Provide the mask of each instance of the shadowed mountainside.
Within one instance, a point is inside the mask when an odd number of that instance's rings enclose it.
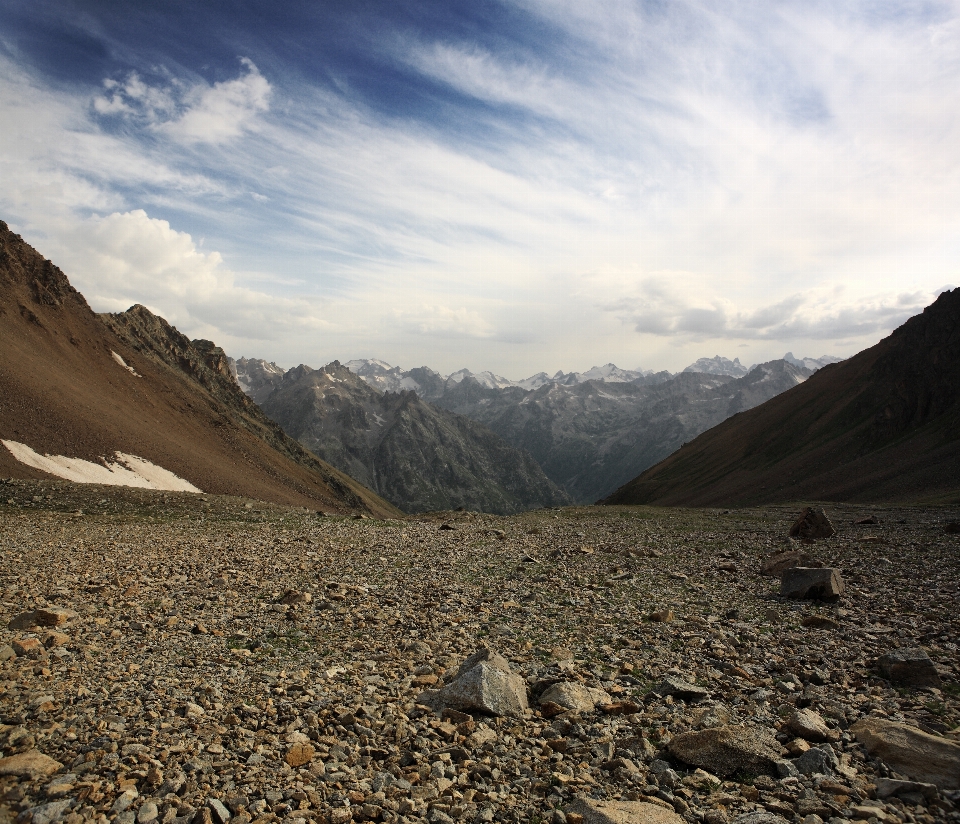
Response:
[[[742,412],[710,430],[617,490],[601,503],[702,506],[759,504],[792,500],[956,502],[960,497],[960,288],[942,293],[922,314],[913,317],[878,344],[841,363],[825,367],[802,384],[749,411]]]
[[[264,411],[309,450],[377,491],[380,495],[408,512],[458,508],[504,514],[569,503],[569,498],[547,478],[530,455],[509,445],[487,428],[464,417],[426,403],[411,391],[381,393],[336,361],[317,371],[302,365],[288,371],[271,393],[261,401]],[[250,364],[237,364],[242,376]]]

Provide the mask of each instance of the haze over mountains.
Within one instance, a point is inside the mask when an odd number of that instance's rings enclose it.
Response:
[[[821,370],[808,381],[758,407],[723,422],[616,491],[605,503],[701,506],[752,505],[785,500],[882,501],[920,500],[956,503],[960,498],[960,288],[942,292],[936,301],[876,345],[843,362]]]

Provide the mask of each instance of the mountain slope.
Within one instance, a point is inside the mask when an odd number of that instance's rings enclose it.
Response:
[[[340,472],[322,464],[293,444],[278,452],[257,430],[254,414],[226,405],[214,375],[220,357],[211,343],[192,343],[163,322],[165,332],[179,347],[172,363],[147,353],[146,343],[118,333],[92,311],[61,271],[0,222],[0,416],[0,439],[27,445],[36,452],[78,458],[101,464],[119,452],[145,459],[209,493],[241,495],[274,502],[344,512],[358,509],[384,515],[397,513],[394,508]],[[0,446],[0,475],[33,478],[50,476],[16,460],[8,449]],[[239,425],[236,418],[247,413],[252,425]]]
[[[426,403],[412,391],[380,393],[336,361],[317,371],[302,365],[288,371],[279,385],[261,402],[264,411],[309,450],[372,488],[389,501],[409,512],[464,508],[504,514],[570,502],[566,495],[547,479],[535,461],[476,422]]]
[[[841,363],[826,366],[801,385],[715,427],[631,481],[604,501],[611,504],[712,505],[752,504],[805,499],[853,501],[960,500],[960,288],[940,294],[938,300],[873,347]]]

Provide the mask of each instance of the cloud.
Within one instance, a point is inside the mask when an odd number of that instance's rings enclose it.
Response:
[[[233,272],[226,268],[219,252],[202,252],[189,234],[173,229],[167,221],[149,217],[143,209],[88,218],[60,237],[55,257],[96,311],[122,311],[139,302],[160,314],[187,334],[208,336],[219,342],[227,340],[271,340],[297,329],[300,334],[324,330],[330,325],[321,318],[321,301],[302,298],[281,297],[239,285]]]
[[[492,325],[485,320],[479,312],[461,307],[456,309],[444,306],[430,304],[408,310],[397,311],[395,315],[403,328],[425,335],[448,338],[464,337],[469,338],[491,338],[495,331]]]
[[[219,144],[237,137],[253,126],[256,116],[268,110],[272,88],[249,58],[240,58],[242,74],[233,80],[218,82],[211,86],[204,83],[190,85],[176,78],[169,79],[166,85],[149,85],[134,71],[122,82],[107,78],[104,82],[105,94],[93,99],[93,109],[101,116],[121,116],[131,119],[181,142]]]
[[[936,292],[886,293],[866,297],[849,294],[850,290],[839,285],[822,287],[803,293],[794,294],[774,303],[747,308],[719,296],[691,295],[678,288],[676,277],[657,276],[643,279],[632,295],[600,305],[603,310],[614,314],[641,334],[671,338],[679,341],[732,340],[776,341],[803,340],[814,341],[827,340],[839,342],[883,334],[919,312],[936,298]]]

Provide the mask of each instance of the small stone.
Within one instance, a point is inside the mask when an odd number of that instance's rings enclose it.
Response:
[[[285,757],[286,763],[293,767],[299,767],[309,763],[315,754],[315,750],[312,745],[305,743],[295,743],[289,749]]]
[[[844,584],[839,570],[834,568],[814,568],[797,567],[786,570],[783,574],[781,580],[781,594],[787,598],[812,600],[835,601],[844,593]]]
[[[839,740],[840,736],[838,731],[830,729],[822,717],[817,713],[809,709],[801,709],[793,713],[788,722],[788,729],[795,735],[813,743]]]
[[[151,801],[146,801],[140,808],[137,814],[137,824],[150,824],[150,822],[156,821],[159,815],[159,811],[157,805]]]
[[[57,801],[34,807],[29,810],[30,816],[27,820],[33,824],[51,824],[61,819],[72,803],[68,798],[64,800]]]
[[[51,649],[68,644],[71,640],[69,635],[54,631],[48,631],[43,638],[43,646],[47,649]]]
[[[43,646],[38,638],[29,637],[25,638],[13,640],[12,647],[15,653],[18,657],[36,655],[43,652]]]
[[[0,662],[6,661],[16,657],[16,653],[12,646],[8,645],[2,645],[0,648]]]
[[[35,749],[0,759],[0,776],[8,775],[36,779],[50,775],[62,768],[62,764]]]
[[[835,531],[833,526],[823,510],[806,507],[789,531],[790,536],[809,539],[825,539],[831,537]]]
[[[212,819],[214,824],[227,824],[231,817],[230,813],[226,806],[218,799],[214,798],[210,798],[206,803],[212,814]]]
[[[51,606],[38,609],[34,613],[34,620],[37,625],[45,627],[55,627],[63,625],[77,618],[79,614],[72,610],[60,607]]]
[[[654,622],[672,622],[675,618],[673,610],[669,608],[660,610],[649,613],[649,619]]]
[[[133,788],[128,788],[117,797],[111,808],[111,812],[116,813],[121,813],[127,810],[138,796],[137,790]]]
[[[835,754],[829,745],[824,745],[817,747],[813,747],[796,759],[793,763],[797,770],[804,775],[824,774],[828,775],[833,773],[839,763]]]
[[[801,550],[785,550],[768,557],[763,563],[760,570],[760,574],[765,576],[780,577],[788,569],[796,567],[815,568],[824,566],[821,562]]]
[[[882,656],[878,662],[879,669],[892,683],[904,686],[919,687],[940,687],[942,682],[934,663],[923,649],[917,648],[902,648],[890,652]]]

